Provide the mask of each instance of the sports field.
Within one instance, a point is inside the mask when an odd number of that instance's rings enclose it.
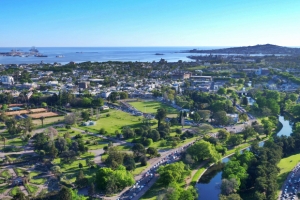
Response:
[[[178,113],[176,109],[166,104],[160,103],[162,102],[154,101],[139,101],[137,102],[128,102],[129,104],[138,110],[144,113],[156,113],[158,108],[164,108],[166,109],[168,114],[174,114]]]
[[[103,128],[111,134],[115,132],[116,130],[121,131],[124,126],[129,126],[132,128],[137,128],[142,122],[143,117],[139,117],[133,116],[128,113],[117,110],[111,110],[108,117],[105,115],[98,120],[97,119],[96,125],[92,126],[80,127],[80,128],[88,130],[92,132],[97,132],[102,128]]]

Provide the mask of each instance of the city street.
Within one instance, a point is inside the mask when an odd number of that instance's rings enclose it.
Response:
[[[295,167],[290,173],[285,182],[279,195],[279,200],[298,200],[297,194],[300,184],[300,163],[298,163]]]

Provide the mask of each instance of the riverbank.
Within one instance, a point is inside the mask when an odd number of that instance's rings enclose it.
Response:
[[[216,183],[217,185],[221,183],[221,171],[213,173],[211,174],[213,175],[206,174],[211,167],[215,165],[216,164],[213,164],[208,167],[203,167],[199,168],[197,172],[194,173],[194,177],[192,178],[193,182],[193,183],[198,189],[199,193],[202,193],[201,192],[200,188],[202,188],[203,192],[209,191],[210,193],[214,192],[215,193],[219,191],[220,190],[216,189]],[[283,125],[290,125],[283,122],[285,122],[284,118],[281,115],[278,119],[278,121],[277,125],[273,130],[271,135],[266,136],[261,140],[257,142],[259,142],[259,146],[262,146],[264,143],[266,141],[278,134],[278,133],[284,129]],[[222,159],[223,162],[224,160],[229,161],[228,160],[225,159],[227,158],[233,155],[238,149],[242,151],[249,148],[255,139],[253,137],[251,141],[250,139],[247,143],[242,144],[237,148],[228,151],[224,157]],[[201,183],[197,184],[197,182],[201,179],[202,175],[206,177],[206,178],[202,180],[205,182]],[[206,199],[210,198],[213,200],[219,198],[215,196],[214,197],[210,196],[207,196],[203,198]],[[210,181],[207,181],[206,175],[208,175],[208,180]]]

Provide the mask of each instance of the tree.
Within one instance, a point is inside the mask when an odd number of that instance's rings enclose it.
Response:
[[[123,164],[126,168],[126,170],[131,171],[133,171],[136,167],[135,161],[132,155],[127,154],[124,156],[123,163]]]
[[[119,95],[120,95],[120,99],[127,99],[128,97],[128,93],[126,92],[120,92]]]
[[[108,97],[111,102],[113,102],[113,103],[117,101],[117,96],[119,95],[118,92],[113,92],[108,96],[110,97]]]
[[[242,199],[239,194],[234,194],[236,193],[232,194],[231,194],[227,196],[226,195],[222,195],[222,193],[219,197],[219,200],[242,200]],[[256,198],[255,198],[255,199],[259,200]]]
[[[44,121],[45,117],[43,116],[40,117],[40,118],[42,125],[43,128],[44,126]]]
[[[6,140],[6,137],[2,136],[1,136],[1,140],[2,140],[4,144],[4,149],[5,147],[7,138]]]
[[[232,134],[229,138],[227,142],[228,145],[232,146],[236,146],[242,143],[242,139],[239,135],[235,134]]]
[[[132,148],[133,153],[134,152],[135,157],[139,157],[143,155],[145,155],[146,151],[144,146],[142,144],[138,143],[134,144],[134,146]]]
[[[42,102],[41,105],[41,107],[47,107],[47,103],[46,102]]]
[[[26,196],[25,195],[23,192],[20,191],[18,192],[13,196],[13,200],[28,200],[30,199]]]
[[[161,124],[161,120],[162,122],[165,118],[167,114],[167,113],[166,109],[162,108],[159,108],[157,111],[156,116],[155,114],[155,119],[159,120],[158,121],[158,128],[159,128]]]
[[[230,135],[230,133],[222,129],[218,131],[218,138],[223,141],[227,141],[229,139]]]
[[[88,121],[90,119],[90,115],[89,115],[88,111],[83,111],[81,114],[81,116],[84,121]]]
[[[150,146],[153,142],[154,141],[150,138],[147,139],[142,143],[146,146]]]
[[[215,113],[214,113],[213,117],[216,123],[222,125],[224,125],[228,123],[228,118],[225,111],[220,111]]]
[[[114,171],[110,168],[105,168],[107,167],[100,168],[98,172],[96,174],[96,178],[95,182],[97,187],[102,190],[104,190],[109,194],[113,193],[118,190],[122,189],[128,186],[130,186],[134,183],[134,179],[132,174],[129,172],[125,170],[127,169],[123,166],[121,165]]]
[[[67,150],[68,144],[67,146],[67,141],[62,137],[58,137],[56,141],[55,142],[55,146],[59,152],[60,153],[64,152],[63,151]]]
[[[69,113],[71,114],[67,114],[64,118],[65,123],[69,125],[74,125],[76,122],[76,118],[77,118],[75,113]]]
[[[204,141],[201,141],[197,142],[193,145],[187,149],[187,153],[190,154],[195,161],[208,160],[210,161],[208,162],[215,162],[219,161],[221,157],[219,153],[217,152],[215,148],[211,143]]]
[[[76,178],[76,179],[75,183],[78,188],[83,188],[87,186],[88,184],[88,180],[84,175],[83,171],[81,170],[80,170]]]
[[[248,105],[248,99],[245,95],[242,99],[242,104],[246,106]]]
[[[71,189],[68,188],[63,186],[61,190],[59,191],[58,195],[58,199],[61,200],[72,200],[72,194]]]
[[[8,105],[6,104],[2,104],[1,110],[2,109],[4,111],[6,111],[8,109]]]
[[[58,166],[53,166],[51,169],[52,173],[57,176],[61,174],[61,168]]]
[[[54,128],[51,126],[52,127],[48,127],[45,131],[45,132],[49,138],[53,141],[54,140],[54,136],[55,138],[58,134],[58,131]]]
[[[154,157],[158,155],[158,153],[157,149],[153,147],[149,147],[147,150],[147,153],[151,156],[149,157]]]
[[[95,188],[94,183],[91,183],[91,184],[88,190],[88,194],[91,198],[95,193]]]
[[[187,170],[186,171],[184,163],[180,161],[175,163],[169,164],[165,166],[161,166],[158,170],[158,172],[160,176],[158,181],[164,185],[166,186],[173,182],[179,182],[183,180],[186,174],[187,175],[191,172]]]
[[[199,123],[199,122],[201,119],[200,115],[196,112],[192,115],[192,120],[193,118],[194,122]]]
[[[153,129],[152,131],[151,129],[151,136],[150,134],[151,139],[155,142],[159,140],[160,139],[160,135],[158,131]]]
[[[245,141],[246,143],[246,140],[250,137],[254,136],[256,133],[252,127],[248,126],[246,126],[244,131],[242,132],[243,138]]]
[[[246,121],[248,120],[248,115],[246,113],[243,113],[239,114],[239,119],[245,122]]]
[[[221,194],[226,195],[230,195],[231,193],[235,193],[238,189],[239,186],[237,180],[234,178],[230,178],[232,179],[222,179],[221,190]]]
[[[200,117],[205,121],[206,120],[210,117],[211,113],[210,110],[200,110],[196,113],[199,113]]]
[[[226,89],[222,87],[218,89],[217,93],[220,95],[225,95],[226,93]]]
[[[83,167],[82,163],[79,163],[79,168],[82,169]]]
[[[92,105],[95,107],[99,107],[104,105],[104,102],[102,98],[94,98],[92,101]]]

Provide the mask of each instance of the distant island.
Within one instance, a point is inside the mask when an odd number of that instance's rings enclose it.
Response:
[[[161,53],[160,53],[156,53],[153,55],[165,55]]]
[[[280,46],[276,45],[269,44],[265,44],[263,45],[247,46],[239,47],[225,48],[221,49],[205,50],[200,50],[196,49],[185,51],[185,53],[213,53],[232,54],[280,54],[299,55],[300,53],[300,48],[293,48]]]

